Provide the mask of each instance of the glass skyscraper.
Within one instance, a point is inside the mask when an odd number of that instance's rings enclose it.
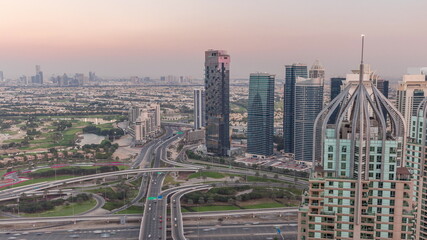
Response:
[[[341,86],[343,85],[343,81],[347,80],[345,79],[347,78],[335,77],[330,79],[331,86],[330,97],[331,102],[335,97],[339,95],[341,91]]]
[[[295,140],[294,148],[295,160],[302,161],[313,161],[313,141],[314,143],[313,134],[314,134],[313,129],[315,120],[317,116],[323,108],[323,78],[319,77],[309,79],[298,77],[295,86],[295,103],[294,136],[294,142]]]
[[[343,85],[346,78],[336,77],[330,79],[331,86],[330,93],[330,101],[333,101],[334,98],[340,94],[341,90],[341,86]],[[335,123],[337,114],[338,114],[338,110],[335,110],[332,114],[330,119],[328,123]]]
[[[284,110],[283,125],[284,147],[284,151],[287,153],[294,153],[294,120],[295,98],[295,84],[297,77],[307,78],[308,74],[307,65],[303,64],[295,64],[291,65],[285,65],[285,75],[284,98]]]
[[[206,106],[206,146],[208,152],[216,155],[223,156],[228,155],[230,147],[229,118],[230,109],[229,106],[229,73],[230,57],[224,50],[209,50],[205,52],[205,100]]]
[[[248,124],[247,135],[248,139],[247,144],[247,152],[251,154],[258,155],[268,156],[273,154],[273,143],[274,121],[274,92],[275,76],[267,73],[254,73],[250,75],[249,90],[248,113]]]

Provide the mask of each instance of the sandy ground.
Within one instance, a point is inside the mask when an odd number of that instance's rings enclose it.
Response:
[[[129,158],[133,159],[135,155],[139,154],[141,150],[140,148],[134,148],[130,147],[130,145],[132,141],[132,137],[130,135],[126,135],[115,141],[112,143],[117,143],[119,146],[119,148],[115,151],[113,155],[113,159],[116,159],[114,158],[118,157],[122,160]]]
[[[9,139],[23,139],[25,137],[26,133],[26,131],[20,130],[20,128],[14,125],[9,129],[6,131],[10,131],[17,132],[17,133],[12,135],[6,134],[0,134],[0,144],[4,143],[2,142]]]

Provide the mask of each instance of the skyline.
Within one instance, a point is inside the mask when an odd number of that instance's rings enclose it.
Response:
[[[223,49],[233,56],[230,73],[232,78],[248,78],[251,72],[268,72],[276,75],[278,79],[283,79],[285,65],[300,62],[310,65],[318,58],[326,70],[327,77],[342,76],[357,67],[359,51],[356,47],[361,33],[366,33],[369,43],[366,59],[383,78],[400,78],[408,68],[425,66],[425,57],[427,50],[422,48],[427,31],[422,29],[420,23],[427,21],[427,17],[423,12],[427,7],[427,3],[416,1],[380,0],[375,2],[364,0],[353,4],[336,0],[298,2],[271,0],[261,4],[255,1],[235,0],[231,2],[223,0],[212,2],[192,0],[179,1],[130,1],[125,2],[93,0],[60,1],[46,0],[34,2],[27,0],[4,0],[0,5],[3,10],[0,32],[5,33],[0,40],[0,70],[4,72],[6,78],[16,78],[22,74],[31,75],[36,64],[42,65],[47,77],[57,74],[95,71],[99,76],[114,77],[128,77],[134,75],[156,77],[164,75],[183,75],[203,79],[203,52],[209,49]],[[362,18],[357,13],[364,13]]]

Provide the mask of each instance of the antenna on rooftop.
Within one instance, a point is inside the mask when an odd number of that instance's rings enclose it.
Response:
[[[365,36],[363,33],[361,36],[362,40],[361,57],[360,69],[359,76],[359,83],[361,84],[363,83],[364,67],[364,40]]]

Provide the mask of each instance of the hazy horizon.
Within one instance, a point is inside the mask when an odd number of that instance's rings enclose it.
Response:
[[[39,64],[47,77],[57,74],[95,71],[99,76],[128,77],[133,75],[157,77],[163,75],[180,75],[203,78],[204,51],[211,48],[227,50],[231,57],[231,78],[247,78],[251,72],[268,72],[276,75],[279,80],[283,78],[284,65],[300,62],[310,65],[318,58],[324,66],[328,76],[343,76],[358,66],[360,50],[360,33],[366,34],[366,62],[383,77],[399,78],[409,67],[426,66],[427,49],[423,46],[427,35],[427,29],[421,24],[427,22],[427,1],[376,0],[344,1],[340,0],[304,1],[269,0],[265,1],[233,0],[204,1],[200,0],[164,1],[138,0],[119,1],[107,0],[42,0],[38,1],[24,0],[3,0],[0,4],[2,11],[0,30],[3,34],[0,40],[0,69],[7,78],[15,78],[22,74],[34,75],[34,65]]]

